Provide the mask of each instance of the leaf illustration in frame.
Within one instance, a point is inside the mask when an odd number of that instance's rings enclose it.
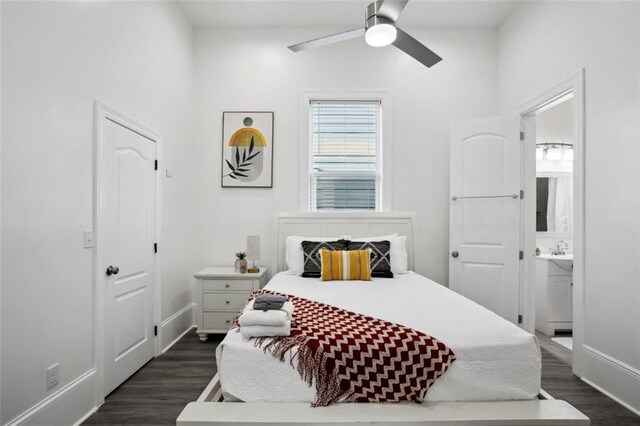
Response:
[[[273,128],[274,122],[273,117],[274,113],[267,111],[224,111],[222,115],[222,187],[273,188]]]
[[[261,153],[261,151],[257,151],[257,152],[251,155],[247,158],[247,161],[251,160]]]

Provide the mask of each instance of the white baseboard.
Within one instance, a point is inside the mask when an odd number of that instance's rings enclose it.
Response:
[[[582,380],[622,405],[636,414],[640,416],[640,370],[633,367],[606,354],[588,345],[582,345],[583,370],[584,374]]]
[[[194,303],[190,303],[162,322],[160,335],[161,339],[161,343],[162,353],[166,352],[174,344],[187,333],[190,329],[194,327],[193,318]]]
[[[49,396],[6,424],[5,426],[25,426],[48,425],[78,425],[96,410],[95,390],[96,388],[96,369],[91,369],[75,379],[56,392]]]
[[[73,426],[79,426],[92,415],[96,412],[97,412],[99,407],[96,406],[88,412],[81,418],[75,423],[74,422]]]

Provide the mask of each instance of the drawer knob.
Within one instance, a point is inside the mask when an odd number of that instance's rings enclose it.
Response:
[[[230,284],[225,284],[225,287],[228,288],[230,287]]]
[[[226,300],[226,304],[229,304],[230,302],[230,300]]]
[[[227,318],[226,323],[229,324],[230,322],[229,318],[228,320]]]

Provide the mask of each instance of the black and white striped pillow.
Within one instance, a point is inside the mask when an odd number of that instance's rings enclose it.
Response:
[[[321,259],[319,252],[321,249],[342,251],[346,249],[348,241],[344,240],[338,240],[336,241],[302,241],[302,246],[304,254],[304,272],[302,273],[302,277],[312,277],[319,278],[321,275]]]
[[[370,259],[371,271],[371,276],[381,278],[393,278],[393,274],[391,270],[390,252],[391,242],[386,240],[384,241],[372,241],[362,242],[348,241],[347,250],[362,250],[371,249]]]

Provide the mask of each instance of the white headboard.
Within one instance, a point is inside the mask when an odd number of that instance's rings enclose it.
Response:
[[[376,213],[365,212],[331,213],[324,212],[304,213],[297,212],[293,213],[282,213],[276,214],[276,263],[273,270],[277,272],[287,270],[285,258],[286,240],[288,236],[295,235],[311,237],[334,237],[344,235],[349,235],[354,238],[372,236],[382,236],[396,233],[407,237],[408,268],[412,271],[414,267],[414,260],[413,225],[415,214],[410,212]]]

